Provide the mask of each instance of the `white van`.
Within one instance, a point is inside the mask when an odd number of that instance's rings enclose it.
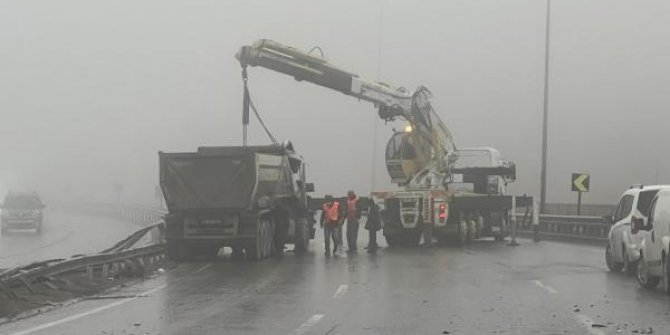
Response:
[[[605,254],[605,262],[610,270],[616,272],[623,270],[630,274],[635,274],[637,267],[636,263],[639,257],[639,248],[636,235],[633,231],[631,223],[634,219],[641,219],[646,222],[649,212],[652,200],[661,189],[670,189],[670,185],[633,185],[621,195],[619,203],[612,215],[607,215],[603,217],[604,222],[612,224],[608,238],[608,243]]]
[[[640,242],[639,257],[636,278],[641,287],[652,289],[662,282],[664,291],[670,295],[670,266],[668,266],[668,259],[670,240],[670,190],[664,189],[659,191],[652,201],[648,219],[646,223],[642,219],[633,220],[632,225],[633,230],[638,232],[638,238]]]

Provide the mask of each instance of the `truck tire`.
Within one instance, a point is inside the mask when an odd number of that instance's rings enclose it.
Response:
[[[470,220],[468,221],[467,222],[467,241],[468,243],[472,241],[477,238],[477,232],[476,223],[474,220]]]
[[[260,220],[257,225],[257,230],[255,238],[245,247],[245,251],[247,260],[256,261],[266,258],[272,255],[274,251],[274,231],[272,222],[269,219],[265,218]]]
[[[295,229],[295,253],[303,253],[307,251],[309,246],[309,237],[310,233],[307,220],[302,218],[295,221],[296,226]]]
[[[462,220],[459,222],[458,237],[457,235],[458,240],[458,244],[462,246],[467,244],[468,240],[468,225],[466,221]]]

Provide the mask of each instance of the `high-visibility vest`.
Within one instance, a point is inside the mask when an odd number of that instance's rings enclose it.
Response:
[[[333,202],[333,204],[329,207],[325,202],[323,205],[323,211],[325,220],[323,221],[330,222],[337,222],[339,218],[338,219],[339,213],[339,202]]]
[[[347,198],[346,203],[347,201],[347,219],[349,220],[353,220],[357,219],[357,203],[359,199],[358,197],[355,197],[352,199]]]

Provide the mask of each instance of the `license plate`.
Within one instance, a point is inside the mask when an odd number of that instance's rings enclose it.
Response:
[[[500,232],[500,227],[496,226],[493,226],[492,228],[492,232],[496,233],[499,232]]]

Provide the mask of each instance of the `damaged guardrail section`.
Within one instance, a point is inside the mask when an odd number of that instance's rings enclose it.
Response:
[[[537,230],[541,239],[549,238],[553,239],[574,240],[605,242],[607,240],[611,225],[603,222],[602,217],[592,216],[551,215],[545,214],[539,215],[539,223],[537,226]],[[517,213],[517,228],[519,232],[527,234],[534,234],[536,229],[528,215]]]
[[[165,258],[164,223],[161,218],[162,214],[159,210],[147,208],[121,208],[117,206],[101,206],[94,209],[88,209],[92,214],[94,210],[99,214],[105,213],[122,217],[126,220],[134,222],[147,222],[153,220],[151,224],[140,229],[111,247],[96,254],[88,255],[76,255],[69,259],[56,259],[37,262],[0,272],[0,290],[10,299],[18,299],[17,289],[24,289],[33,294],[39,293],[41,285],[54,289],[61,289],[69,284],[66,275],[82,275],[89,279],[99,278],[113,280],[122,275],[128,275],[141,276],[156,268]]]

